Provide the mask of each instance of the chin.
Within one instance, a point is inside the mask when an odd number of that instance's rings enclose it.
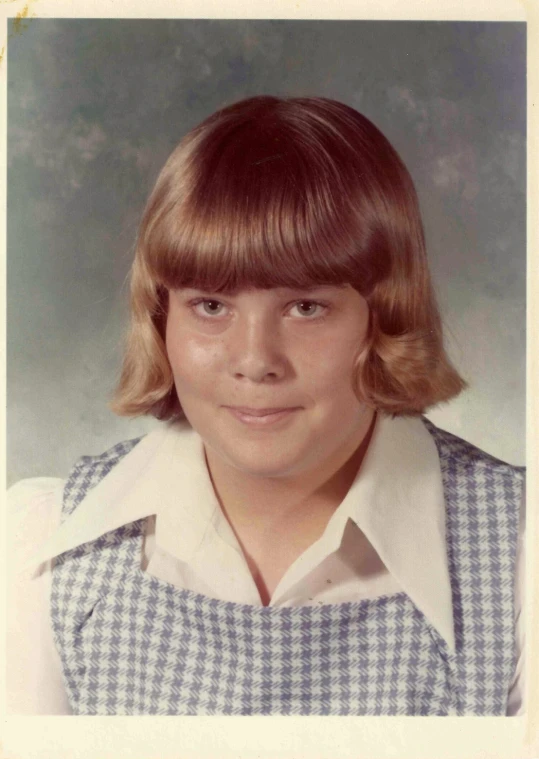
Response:
[[[217,451],[226,462],[235,469],[251,477],[270,478],[285,477],[296,473],[302,469],[297,456],[284,455],[281,451],[272,456],[270,451],[257,451],[241,453],[236,450],[229,455],[223,452]]]

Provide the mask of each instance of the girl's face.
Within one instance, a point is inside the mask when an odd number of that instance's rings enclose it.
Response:
[[[188,420],[214,454],[225,464],[252,476],[284,477],[307,473],[341,459],[344,451],[354,452],[365,434],[372,414],[357,398],[352,389],[353,364],[367,331],[368,307],[364,298],[350,286],[323,286],[308,291],[285,288],[241,290],[233,294],[214,294],[193,289],[170,290],[166,337],[166,345],[180,403]]]

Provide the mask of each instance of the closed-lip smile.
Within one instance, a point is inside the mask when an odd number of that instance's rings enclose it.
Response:
[[[277,407],[257,408],[233,406],[224,407],[237,419],[243,423],[255,426],[264,426],[276,423],[281,420],[289,417],[293,412],[298,411],[301,407]]]
[[[255,408],[234,406],[230,406],[226,408],[228,408],[239,413],[251,416],[260,417],[288,411],[296,410],[299,407],[279,407],[259,408]]]

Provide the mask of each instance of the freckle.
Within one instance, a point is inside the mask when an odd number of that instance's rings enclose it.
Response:
[[[332,583],[331,579],[327,579],[327,584],[331,584]]]

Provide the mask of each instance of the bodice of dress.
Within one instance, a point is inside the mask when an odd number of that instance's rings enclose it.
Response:
[[[51,602],[52,622],[72,709],[75,714],[433,714],[505,714],[514,653],[513,606],[513,580],[522,471],[494,459],[426,422],[437,446],[442,469],[446,507],[446,533],[455,625],[456,651],[449,651],[446,643],[405,593],[347,603],[285,608],[262,607],[226,602],[177,588],[142,571],[141,552],[145,519],[125,525],[58,557],[53,574]],[[137,443],[133,441],[116,446],[101,457],[83,459],[74,469],[65,488],[64,513],[70,514],[88,491]]]

